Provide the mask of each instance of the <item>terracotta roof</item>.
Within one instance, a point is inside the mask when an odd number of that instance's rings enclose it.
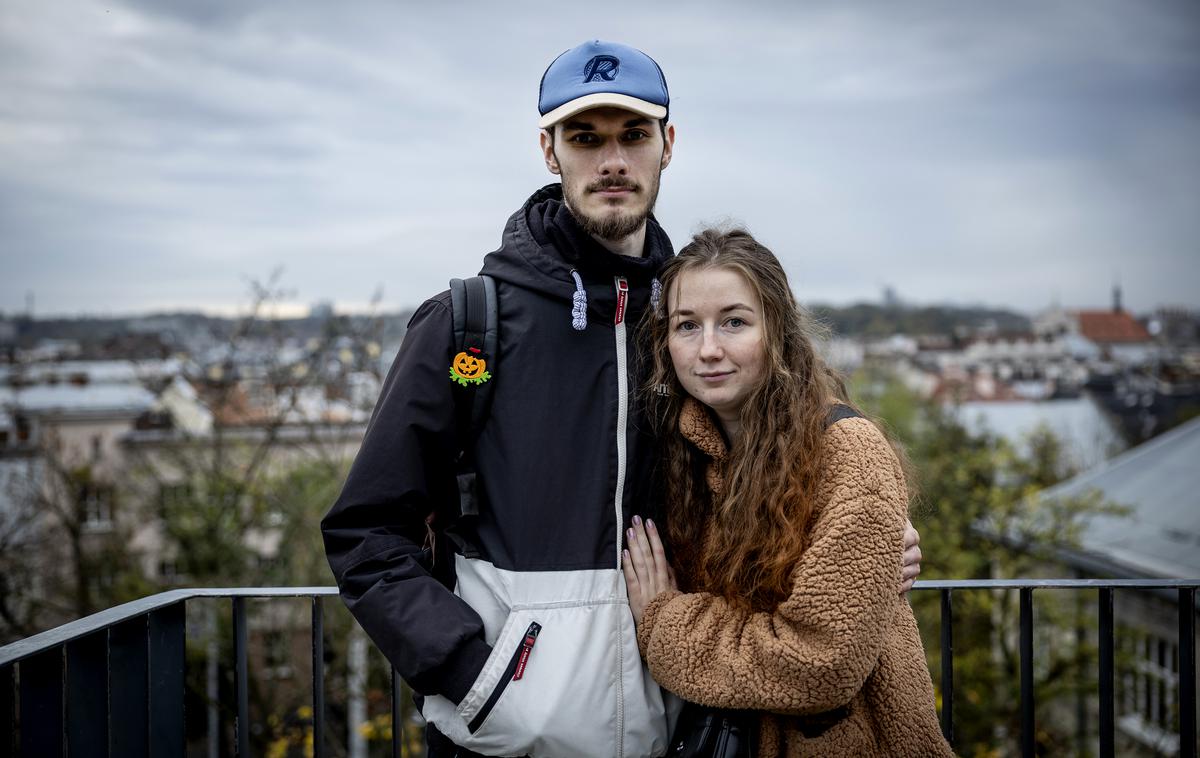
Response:
[[[1080,334],[1088,339],[1098,343],[1115,343],[1148,342],[1151,338],[1147,330],[1126,311],[1098,310],[1076,312],[1079,323]]]

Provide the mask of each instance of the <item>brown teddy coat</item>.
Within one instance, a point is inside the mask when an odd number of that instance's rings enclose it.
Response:
[[[912,609],[897,590],[908,499],[902,470],[888,442],[871,422],[854,416],[834,423],[825,436],[825,472],[820,480],[808,544],[795,570],[791,595],[771,612],[755,612],[708,593],[661,592],[646,608],[638,634],[639,646],[654,678],[667,689],[692,702],[715,707],[762,710],[759,756],[951,756],[952,752],[939,730],[931,681]],[[716,497],[723,491],[722,471],[727,452],[723,438],[703,406],[689,398],[679,425],[684,436],[711,458],[706,479]]]

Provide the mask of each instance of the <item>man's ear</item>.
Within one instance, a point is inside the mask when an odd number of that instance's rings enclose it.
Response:
[[[675,138],[675,128],[672,123],[668,123],[665,128],[664,133],[664,147],[660,167],[661,169],[665,169],[669,164],[671,160],[673,152],[673,145]]]
[[[552,133],[546,129],[540,130],[540,144],[544,154],[544,158],[546,166],[549,172],[556,175],[561,173],[557,158],[554,152],[554,139]]]

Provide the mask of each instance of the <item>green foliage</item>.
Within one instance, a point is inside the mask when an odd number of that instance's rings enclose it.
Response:
[[[264,579],[269,584],[303,585],[307,586],[332,585],[335,581],[326,560],[319,522],[337,497],[348,472],[348,462],[319,459],[296,465],[267,480],[262,487],[262,505],[270,522],[278,521],[281,548],[276,558],[266,567]]]
[[[898,334],[921,335],[946,335],[988,327],[1004,332],[1027,332],[1030,326],[1028,318],[1011,311],[978,307],[885,305],[870,303],[860,303],[842,307],[818,304],[809,306],[811,311],[839,335],[881,338]]]
[[[1048,429],[1039,429],[1019,446],[987,432],[972,431],[959,421],[954,410],[916,397],[885,372],[866,370],[852,378],[853,396],[866,411],[877,416],[907,454],[910,483],[916,494],[912,518],[921,534],[922,579],[1026,578],[1071,575],[1066,568],[1053,562],[1053,547],[1075,547],[1088,518],[1099,513],[1120,513],[1122,509],[1103,500],[1098,493],[1063,499],[1038,498],[1038,492],[1074,474],[1060,440]],[[1014,750],[1020,729],[1019,702],[1018,607],[1017,592],[958,591],[954,595],[955,750],[961,755],[987,755]],[[1091,598],[1058,591],[1035,594],[1035,694],[1039,713],[1038,754],[1056,755],[1077,751],[1076,706],[1095,692]],[[911,600],[922,629],[935,685],[940,683],[940,594],[916,591]]]

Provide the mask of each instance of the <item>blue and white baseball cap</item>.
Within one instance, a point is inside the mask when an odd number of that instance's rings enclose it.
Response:
[[[669,110],[669,96],[665,78],[658,64],[643,52],[623,44],[592,40],[564,52],[551,63],[542,77],[539,95],[540,128],[546,129],[584,110],[604,106],[623,108],[656,120],[666,118]]]

